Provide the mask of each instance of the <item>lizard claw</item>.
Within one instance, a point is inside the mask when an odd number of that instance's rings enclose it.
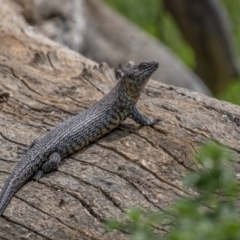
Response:
[[[163,121],[161,120],[163,119],[155,118],[151,120],[150,119],[149,126],[150,126],[155,124],[159,122],[159,121]]]

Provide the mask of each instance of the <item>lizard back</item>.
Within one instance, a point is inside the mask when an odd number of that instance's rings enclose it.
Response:
[[[42,138],[31,144],[28,150],[21,160],[17,165],[5,183],[0,196],[0,217],[7,206],[12,197],[21,187],[25,182],[32,178],[37,180],[45,174],[58,168],[64,158],[79,150],[114,129],[128,117],[143,125],[151,125],[157,122],[158,119],[150,120],[143,115],[141,115],[135,105],[137,102],[143,89],[153,72],[157,69],[158,65],[157,61],[148,61],[135,66],[126,71],[123,76],[109,93],[98,102],[91,107],[87,109],[75,116],[71,117],[47,133]]]

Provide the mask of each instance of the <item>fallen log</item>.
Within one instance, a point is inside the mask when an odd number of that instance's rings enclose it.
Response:
[[[240,150],[239,142],[240,108],[229,103],[210,98],[201,94],[170,86],[154,81],[150,81],[137,105],[144,114],[163,119],[152,127],[142,127],[128,118],[119,128],[69,158],[57,171],[39,180],[39,182],[30,181],[14,196],[0,220],[0,239],[129,239],[129,236],[121,232],[107,232],[103,225],[106,219],[119,216],[127,207],[138,206],[148,210],[164,210],[179,196],[191,196],[193,193],[182,186],[181,179],[186,172],[197,167],[191,158],[198,150],[200,144],[213,139],[226,146],[239,158]],[[11,13],[15,6],[10,4],[1,5],[0,42],[0,155],[0,189],[18,161],[18,148],[28,146],[33,140],[37,139],[55,126],[69,117],[87,108],[104,96],[116,82],[114,70],[103,63],[98,64],[34,31],[19,17],[13,17]],[[237,161],[234,165],[236,171],[240,170]],[[164,229],[158,231],[163,233]]]

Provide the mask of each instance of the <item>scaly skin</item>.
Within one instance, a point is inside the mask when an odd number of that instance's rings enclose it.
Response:
[[[65,121],[52,130],[48,132],[40,139],[32,143],[7,180],[0,195],[0,217],[13,196],[28,180],[33,179],[37,180],[45,174],[57,169],[65,158],[114,129],[128,117],[131,118],[141,125],[151,125],[157,122],[157,119],[149,120],[139,112],[135,105],[139,98],[142,91],[152,74],[158,67],[157,61],[148,61],[135,66],[125,72],[114,88],[109,93],[93,106],[77,115],[70,118]]]

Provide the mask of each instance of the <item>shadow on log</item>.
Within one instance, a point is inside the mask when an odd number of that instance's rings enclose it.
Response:
[[[106,232],[103,223],[105,219],[119,216],[127,207],[138,206],[150,210],[163,210],[175,199],[181,196],[192,196],[192,192],[183,188],[181,178],[186,172],[196,167],[192,161],[192,157],[201,143],[213,139],[228,147],[239,157],[240,149],[240,139],[239,128],[240,108],[234,105],[216,100],[197,93],[165,85],[155,81],[150,81],[140,99],[138,107],[145,114],[164,119],[153,127],[141,127],[128,118],[120,127],[98,141],[72,156],[58,171],[36,182],[30,181],[14,196],[0,220],[0,238],[7,239],[130,239],[123,232]],[[0,1],[2,19],[0,23],[0,92],[2,101],[0,101],[0,166],[0,189],[19,159],[17,153],[19,146],[26,146],[64,120],[90,106],[108,92],[116,81],[113,70],[105,64],[98,64],[67,48],[62,46],[35,32],[25,24],[24,20],[19,16],[12,17],[12,12],[16,5],[4,4]],[[235,169],[239,172],[239,164],[235,163]]]

